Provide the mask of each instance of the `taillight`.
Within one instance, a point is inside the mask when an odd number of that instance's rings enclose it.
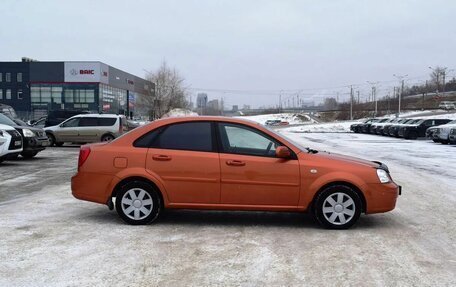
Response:
[[[79,155],[78,164],[78,170],[79,170],[81,166],[82,166],[89,156],[91,151],[89,146],[85,145],[81,146]]]

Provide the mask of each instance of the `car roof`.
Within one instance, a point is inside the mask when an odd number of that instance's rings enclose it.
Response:
[[[124,115],[112,114],[81,114],[73,116],[73,118],[76,117],[117,117],[122,116]]]

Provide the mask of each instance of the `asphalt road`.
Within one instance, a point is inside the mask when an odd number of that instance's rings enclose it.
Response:
[[[365,158],[380,159],[389,165],[397,182],[405,187],[394,212],[360,217],[360,222],[348,231],[322,230],[307,214],[250,212],[182,211],[166,211],[156,224],[145,226],[128,226],[122,222],[114,211],[110,211],[104,206],[76,200],[71,196],[70,178],[76,170],[78,148],[49,148],[33,160],[21,160],[0,164],[0,286],[254,286],[456,286],[456,239],[455,182],[445,174],[430,172],[429,159],[419,156],[419,151],[412,148],[425,142],[412,143],[398,151],[406,154],[396,161],[390,149],[392,142],[367,135],[337,134],[292,134],[305,144],[312,147],[352,154]],[[434,155],[448,163],[449,151]]]

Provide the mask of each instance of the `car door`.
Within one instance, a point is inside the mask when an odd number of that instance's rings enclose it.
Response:
[[[156,175],[162,180],[171,203],[184,204],[216,204],[220,202],[220,174],[219,155],[216,151],[216,145],[213,134],[213,123],[206,121],[200,122],[185,122],[172,124],[156,130],[152,133],[146,161],[146,168],[149,173]]]
[[[299,199],[300,177],[299,164],[297,159],[283,159],[275,157],[275,148],[282,144],[276,140],[259,130],[244,125],[228,123],[219,123],[217,127],[220,144],[219,148],[220,152],[221,182],[221,204],[252,205],[297,206]]]
[[[58,129],[54,130],[54,135],[56,139],[57,142],[72,142],[77,141],[78,135],[78,128],[80,117],[75,117],[69,119],[61,124],[60,125]]]
[[[97,135],[99,134],[98,129],[98,118],[96,117],[81,117],[79,124],[78,133],[78,137],[77,141],[80,142],[95,142],[100,141],[100,137]]]

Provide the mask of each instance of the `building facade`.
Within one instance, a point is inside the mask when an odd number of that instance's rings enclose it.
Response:
[[[38,62],[23,61],[21,62],[0,62],[0,103],[12,106],[20,117],[26,119],[38,118],[53,110],[67,109],[72,110],[80,110],[103,113],[113,113],[134,116],[138,98],[152,96],[154,92],[154,84],[143,79],[103,63],[94,61],[86,62],[80,61],[58,62]]]

